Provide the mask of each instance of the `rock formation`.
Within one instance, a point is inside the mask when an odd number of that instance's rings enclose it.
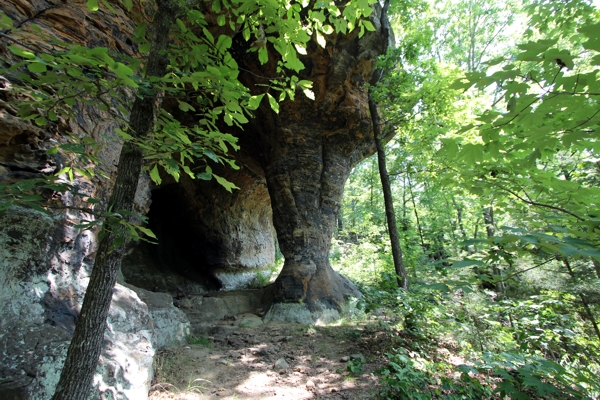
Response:
[[[156,350],[182,341],[189,332],[189,321],[173,304],[172,295],[191,295],[213,290],[245,287],[257,271],[273,263],[277,239],[286,263],[272,290],[273,304],[267,318],[311,323],[320,318],[334,317],[348,296],[360,295],[352,283],[332,270],[327,258],[345,181],[354,165],[374,151],[366,89],[385,39],[376,12],[371,19],[377,30],[359,39],[357,33],[328,36],[326,49],[311,42],[302,61],[306,67],[300,77],[314,82],[315,101],[298,94],[296,100],[283,102],[277,115],[264,102],[243,132],[236,132],[242,149],[236,156],[240,171],[224,170],[219,173],[241,188],[231,195],[214,182],[183,180],[153,187],[145,175],[138,186],[136,208],[146,214],[161,244],[138,243],[123,263],[123,277],[115,289],[103,351],[94,384],[106,398],[142,399],[152,377],[152,357]],[[97,231],[75,229],[76,223],[91,216],[76,210],[54,210],[51,215],[16,207],[0,216],[0,340],[0,398],[48,399],[53,391],[87,283],[97,243]],[[114,133],[117,126],[106,113],[94,107],[78,107],[74,119],[52,123],[46,130],[18,118],[11,105],[10,80],[0,78],[0,183],[38,177],[58,171],[65,160],[45,153],[50,146],[63,141],[67,132],[77,137],[90,135],[103,146],[99,153],[101,173],[92,178],[76,177],[74,184],[79,191],[100,199],[99,210],[106,205],[121,144]],[[136,47],[131,41],[135,24],[115,3],[116,15],[101,10],[91,16],[84,2],[61,2],[0,0],[0,7],[16,24],[10,36],[35,48],[44,48],[43,35],[86,45],[107,47],[129,56],[137,56]],[[276,54],[272,51],[269,64],[260,66],[255,53],[245,53],[248,44],[236,36],[237,60],[242,67],[241,80],[255,95],[263,92],[262,77],[274,72]],[[5,66],[13,61],[6,39],[0,37],[0,60]],[[79,198],[66,194],[58,202],[65,206],[81,206]],[[33,23],[41,28],[42,35],[31,29]]]
[[[74,228],[81,221],[92,217],[76,209],[84,205],[79,197],[66,193],[54,202],[55,206],[76,208],[64,210],[51,210],[50,215],[14,206],[0,216],[0,362],[0,399],[48,399],[53,394],[80,309],[93,263],[98,231]],[[147,292],[141,289],[128,287],[122,279],[115,288],[104,340],[104,346],[94,379],[95,397],[139,399],[147,395],[153,374],[152,364],[155,350],[183,342],[189,333],[189,322],[183,313],[173,306],[171,295]],[[16,117],[10,80],[2,78],[0,94],[0,184],[41,177],[59,170],[64,161],[64,154],[48,155],[45,151],[58,143],[64,143],[67,132],[79,138],[89,134],[104,146],[98,155],[102,160],[93,179],[76,176],[73,185],[81,192],[105,202],[111,189],[111,179],[121,145],[114,131],[118,126],[106,112],[94,107],[76,107],[76,117],[68,121],[58,121],[43,129]],[[36,48],[45,49],[44,35],[68,41],[117,49],[129,55],[135,55],[130,40],[135,25],[120,9],[115,16],[101,11],[96,18],[89,18],[86,3],[51,3],[43,1],[23,2],[0,1],[0,9],[13,19],[16,29],[9,32],[13,38]],[[148,211],[150,203],[150,180],[143,176],[136,195],[136,208],[143,213]],[[0,42],[0,60],[4,68],[16,60],[6,48],[11,44],[3,38]],[[41,33],[32,30],[33,23],[41,29]]]
[[[374,61],[382,52],[388,38],[382,31],[380,10],[377,6],[375,16],[372,20],[377,30],[359,38],[357,32],[346,35],[332,35],[327,38],[327,46],[323,49],[315,41],[309,42],[308,56],[301,59],[305,66],[300,78],[314,82],[314,101],[300,94],[294,101],[284,102],[277,114],[265,105],[258,110],[257,117],[250,121],[250,128],[242,138],[241,145],[263,168],[271,200],[273,220],[281,250],[285,258],[284,268],[274,284],[274,304],[267,318],[297,321],[311,321],[325,313],[339,310],[348,297],[360,295],[354,285],[331,268],[329,261],[329,250],[340,207],[344,185],[354,165],[374,151],[371,122],[368,106],[368,85],[374,71]],[[260,66],[255,58],[245,55],[239,61],[246,70],[254,72],[242,74],[242,81],[256,93],[261,93],[261,77],[275,75],[274,55],[266,67]]]

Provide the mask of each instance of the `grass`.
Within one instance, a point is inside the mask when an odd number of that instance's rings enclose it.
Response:
[[[188,344],[201,346],[204,347],[210,347],[212,346],[212,342],[208,339],[203,337],[195,336],[194,337],[193,335],[188,337],[187,342],[188,340]]]

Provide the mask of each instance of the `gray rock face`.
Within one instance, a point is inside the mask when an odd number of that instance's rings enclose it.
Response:
[[[266,318],[305,323],[325,322],[335,317],[349,294],[357,295],[356,288],[332,271],[327,260],[331,236],[337,219],[344,182],[353,165],[373,150],[364,83],[369,81],[379,41],[379,32],[366,34],[361,42],[354,36],[331,35],[326,49],[310,44],[303,78],[313,80],[317,100],[301,99],[283,104],[279,116],[263,106],[239,140],[245,152],[238,154],[239,171],[214,171],[240,187],[232,196],[215,182],[193,182],[184,178],[177,184],[167,181],[151,193],[154,204],[150,209],[151,185],[146,175],[141,178],[136,197],[136,211],[149,214],[151,227],[162,243],[154,248],[141,245],[134,249],[124,271],[125,281],[147,289],[198,294],[206,290],[233,289],[245,286],[259,270],[275,261],[273,217],[287,263],[268,300],[250,293],[244,300],[230,296],[185,297],[189,315],[198,320],[217,319],[263,308],[275,298],[276,304]],[[84,215],[72,209],[50,217],[37,212],[14,208],[0,218],[0,398],[48,399],[54,390],[88,282],[97,244],[97,232],[75,228]],[[117,284],[105,334],[105,344],[95,377],[95,399],[144,399],[152,376],[152,358],[156,349],[183,342],[191,326],[185,316],[173,306],[169,295]],[[88,135],[104,146],[97,155],[103,161],[97,169],[105,174],[90,178],[76,177],[74,184],[79,191],[107,203],[121,145],[114,132],[117,125],[111,115],[91,106],[81,106],[70,120],[43,131],[30,123],[0,114],[0,182],[41,176],[62,164],[69,155],[60,151],[54,161],[45,153],[52,143],[64,142],[66,133],[80,138]],[[85,2],[48,3],[42,0],[19,2],[0,0],[0,8],[21,26],[18,39],[34,46],[46,35],[81,44],[97,44],[135,57],[137,53],[130,41],[135,24],[118,6],[116,14],[100,11],[88,19]],[[66,193],[60,200],[62,205],[80,207],[88,205],[80,198]],[[259,78],[276,66],[246,65],[246,70],[258,72],[244,76]],[[32,22],[41,25],[43,36],[31,30]],[[248,87],[257,88],[265,82],[247,82]],[[11,105],[3,101],[0,112]],[[254,317],[248,323],[260,323]]]
[[[184,344],[187,338],[190,334],[190,323],[185,314],[179,309],[174,307],[172,295],[165,293],[156,293],[135,287],[130,285],[126,285],[136,292],[140,299],[147,305],[149,314],[151,320],[153,335],[153,344],[156,349],[163,349],[172,346]]]
[[[95,249],[96,238],[94,234],[74,229],[68,219],[50,217],[36,211],[13,208],[0,217],[0,280],[4,283],[0,295],[0,398],[49,399],[53,393],[78,315],[92,265],[89,257]],[[97,399],[100,393],[107,399],[144,399],[147,395],[152,376],[152,361],[156,349],[183,342],[189,333],[189,323],[181,311],[174,307],[170,295],[149,293],[138,289],[140,296],[130,288],[118,284],[115,288],[105,334],[105,343],[94,380],[95,389],[91,398]],[[140,300],[141,295],[147,302]]]
[[[382,8],[376,3],[370,18],[379,28],[359,38],[356,30],[346,35],[332,34],[325,37],[327,44],[324,49],[313,40],[306,45],[307,55],[300,58],[306,68],[301,72],[302,79],[313,81],[314,100],[304,96],[282,102],[276,114],[265,101],[254,113],[256,118],[250,120],[240,138],[240,144],[263,169],[270,195],[274,225],[285,264],[274,285],[274,303],[306,304],[311,314],[323,308],[341,310],[350,297],[357,297],[361,294],[355,285],[332,269],[328,258],[332,237],[337,223],[345,182],[355,164],[374,152],[371,117],[368,108],[368,84],[374,75],[376,55],[383,53],[387,37],[378,20]],[[248,88],[259,88],[261,76],[277,73],[277,64],[271,61],[263,65],[252,57],[239,57],[240,66],[253,73],[240,75],[240,79]],[[303,311],[297,318],[309,319]]]
[[[275,363],[273,367],[276,370],[284,370],[289,368],[289,365],[286,360],[282,357],[275,362]]]
[[[324,308],[318,311],[311,311],[305,304],[291,303],[274,303],[264,318],[265,322],[273,321],[295,323],[309,325],[325,325],[341,318],[340,314],[336,309]]]

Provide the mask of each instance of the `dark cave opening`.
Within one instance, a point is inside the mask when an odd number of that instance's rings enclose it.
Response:
[[[129,255],[123,260],[122,271],[126,282],[148,290],[175,293],[197,294],[221,289],[222,283],[214,276],[213,269],[207,262],[208,256],[216,251],[218,244],[210,243],[203,234],[204,224],[198,221],[180,185],[170,184],[152,191],[152,202],[148,215],[148,227],[157,235],[158,245],[142,241],[136,244]]]
[[[148,214],[148,226],[158,237],[158,245],[142,242],[135,244],[123,263],[122,270],[126,282],[148,290],[174,293],[195,294],[219,290],[234,290],[252,287],[255,278],[275,263],[275,232],[273,227],[270,197],[265,183],[259,174],[245,168],[228,172],[226,178],[237,185],[238,189],[229,192],[214,179],[208,181],[191,179],[184,175],[177,183],[172,181],[152,190],[150,208]]]

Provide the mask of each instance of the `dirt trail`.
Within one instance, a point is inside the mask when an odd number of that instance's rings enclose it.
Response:
[[[309,399],[373,399],[380,385],[374,371],[383,365],[384,359],[377,348],[377,331],[365,329],[363,325],[312,327],[303,325],[272,323],[264,324],[254,315],[245,315],[232,320],[215,322],[206,327],[206,335],[193,336],[188,345],[159,352],[156,362],[156,374],[149,398],[153,400],[166,399],[262,399],[270,398]]]

